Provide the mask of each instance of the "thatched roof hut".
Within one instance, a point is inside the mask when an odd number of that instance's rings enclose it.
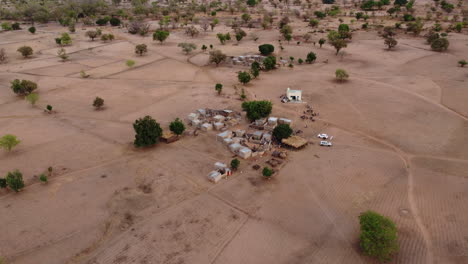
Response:
[[[299,149],[303,147],[308,144],[308,141],[305,139],[301,137],[297,136],[291,136],[291,137],[283,139],[282,138],[282,143],[288,146],[292,147],[296,149]]]

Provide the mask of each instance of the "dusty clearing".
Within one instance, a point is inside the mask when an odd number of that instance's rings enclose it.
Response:
[[[270,181],[265,181],[251,165],[264,164],[265,158],[241,162],[239,173],[215,185],[207,181],[206,176],[215,161],[229,162],[232,156],[221,143],[214,141],[215,133],[202,133],[197,137],[187,136],[172,144],[161,144],[147,150],[135,150],[132,145],[134,134],[132,122],[139,117],[151,115],[166,128],[177,116],[182,118],[195,109],[206,107],[240,110],[238,71],[245,68],[228,64],[217,67],[207,64],[208,54],[198,50],[187,56],[176,45],[189,38],[181,31],[173,31],[163,46],[146,37],[130,35],[120,29],[103,27],[103,31],[115,33],[117,39],[113,42],[89,41],[80,26],[72,36],[75,44],[68,48],[70,60],[62,63],[56,56],[57,49],[53,38],[65,29],[53,24],[38,27],[36,35],[27,35],[26,31],[0,33],[0,47],[7,50],[9,62],[0,66],[0,134],[14,134],[23,142],[10,153],[0,152],[0,175],[17,168],[23,172],[27,187],[19,194],[0,189],[1,254],[11,263],[32,264],[191,263],[235,264],[293,263],[374,263],[361,255],[358,248],[358,214],[370,208],[392,218],[399,228],[400,251],[392,263],[423,264],[468,263],[468,88],[466,68],[456,67],[456,61],[468,52],[468,36],[450,33],[451,49],[445,53],[431,52],[421,39],[402,34],[398,36],[399,46],[393,51],[386,51],[375,31],[356,32],[343,58],[335,56],[333,48],[326,44],[321,48],[308,43],[297,45],[291,41],[277,56],[303,58],[310,50],[318,54],[317,62],[263,73],[244,88],[249,99],[269,99],[274,103],[273,114],[293,119],[293,128],[303,130],[303,136],[314,142],[302,151],[290,151],[287,165]],[[260,39],[257,43],[247,38],[238,44],[233,41],[221,47],[214,34],[229,31],[225,26],[217,26],[214,32],[210,31],[190,40],[199,46],[213,44],[228,55],[257,54],[260,42],[277,44],[277,30],[246,29],[248,33],[257,30]],[[299,117],[306,105],[280,104],[279,97],[287,87],[303,90],[304,99],[321,113],[316,122],[302,121]],[[16,78],[38,82],[40,99],[34,108],[11,92],[9,82]],[[315,135],[320,132],[335,135],[333,148],[319,148]],[[335,68],[345,68],[352,77],[345,83],[334,82]],[[50,166],[54,166],[54,174],[47,185],[40,184],[36,177]],[[35,54],[31,59],[22,59],[15,49],[26,44],[33,47]],[[136,43],[147,43],[149,52],[141,57],[133,54]],[[92,109],[91,102],[97,96],[104,98],[106,107],[99,111]],[[223,95],[217,96],[214,90],[214,83],[224,83]],[[56,114],[45,114],[42,109],[49,104],[55,106]],[[124,64],[129,58],[137,63],[131,69]],[[81,69],[91,76],[86,79],[80,78]]]

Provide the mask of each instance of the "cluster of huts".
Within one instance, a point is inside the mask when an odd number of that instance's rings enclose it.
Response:
[[[223,110],[203,109],[199,109],[187,116],[190,125],[194,127],[203,131],[210,131],[215,130],[220,131],[224,131],[228,129],[228,127],[237,125],[241,119],[241,114],[237,112],[230,110]]]
[[[231,60],[233,65],[237,65],[250,66],[254,62],[262,63],[263,61],[266,57],[261,55],[244,55],[246,56],[242,56],[232,57]]]

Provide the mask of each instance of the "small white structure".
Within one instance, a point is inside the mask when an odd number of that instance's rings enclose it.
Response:
[[[194,113],[190,113],[188,116],[188,120],[192,121],[198,119],[199,115],[200,114]]]
[[[201,123],[201,120],[197,119],[191,121],[191,125],[195,127],[200,127]]]
[[[302,91],[300,90],[292,90],[288,87],[287,89],[286,96],[288,100],[294,102],[298,102],[302,101]]]
[[[221,133],[218,134],[217,137],[218,140],[224,140],[226,138],[231,138],[232,136],[232,131],[228,130],[226,131],[225,131]]]
[[[201,125],[201,130],[204,131],[211,131],[213,129],[213,125],[209,123],[203,123],[205,124]]]
[[[268,120],[268,125],[272,126],[276,126],[278,121],[278,118],[274,117],[269,117]]]
[[[223,175],[218,171],[211,171],[208,175],[208,179],[213,182],[216,183],[222,179],[223,177]]]
[[[215,162],[214,166],[216,170],[217,168],[217,170],[226,169],[227,167],[227,165],[223,163],[219,162]]]
[[[292,121],[292,120],[284,118],[280,118],[278,121],[279,124],[286,124],[291,125]]]
[[[217,115],[212,118],[216,121],[214,122],[221,122],[225,121],[225,117],[221,115]]]
[[[229,145],[233,143],[233,139],[231,138],[225,138],[224,140],[223,138],[223,142],[225,145]]]
[[[245,147],[241,148],[238,152],[239,157],[244,158],[242,159],[247,159],[251,157],[252,153],[252,152],[249,148]]]
[[[232,151],[230,152],[237,153],[238,150],[242,148],[242,145],[238,143],[233,143],[235,144],[231,144],[229,147],[229,149]]]
[[[214,128],[215,130],[219,130],[224,127],[224,123],[220,122],[216,122],[215,124],[214,122]]]

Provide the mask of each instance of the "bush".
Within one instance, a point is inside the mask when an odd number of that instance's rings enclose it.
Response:
[[[288,138],[292,135],[293,131],[291,128],[288,124],[280,124],[276,126],[273,131],[273,137],[277,139],[280,143],[282,139],[287,138]]]
[[[11,82],[11,88],[15,94],[20,95],[27,95],[31,93],[38,88],[37,84],[31,81],[27,80],[23,80],[15,79],[15,80]]]
[[[153,40],[158,40],[162,44],[163,40],[164,42],[170,34],[168,31],[160,30],[156,30],[153,34]]]
[[[35,34],[36,30],[37,29],[33,26],[29,28],[28,27],[28,31],[32,34]]]
[[[361,231],[360,236],[360,246],[365,255],[377,258],[380,261],[389,261],[398,250],[397,233],[397,229],[394,223],[389,219],[373,211],[369,211],[362,213],[359,217]]]
[[[47,183],[48,181],[48,177],[43,173],[39,176],[39,180],[44,183]]]
[[[118,18],[114,17],[112,17],[109,21],[112,27],[113,26],[120,26],[121,22],[122,21]]]
[[[438,38],[432,41],[431,45],[431,49],[439,52],[447,50],[449,46],[449,42],[447,38],[441,37],[443,38]]]
[[[0,49],[0,64],[6,63],[7,59],[7,55],[6,54],[5,49],[1,48]]]
[[[231,161],[230,165],[232,170],[237,170],[240,164],[240,161],[236,158],[232,160]]]
[[[6,177],[5,178],[7,184],[9,188],[15,191],[15,192],[19,192],[23,187],[24,189],[24,182],[22,177],[22,173],[18,170],[16,170],[12,172],[8,172]]]
[[[59,43],[63,46],[70,45],[72,44],[72,40],[69,34],[67,33],[62,33],[61,38],[60,36],[61,42]]]
[[[329,32],[327,36],[328,38],[329,44],[333,46],[334,47],[336,51],[336,55],[338,55],[339,51],[343,48],[347,47],[347,42],[343,39],[341,34],[333,30]]]
[[[20,24],[17,22],[16,22],[12,24],[11,27],[13,30],[21,30]]]
[[[1,139],[0,137],[0,148],[4,148],[5,150],[9,151],[21,142],[21,141],[16,138],[16,136],[10,134],[6,134],[8,135],[4,135]]]
[[[464,66],[468,65],[468,62],[465,60],[459,60],[458,63],[460,66],[460,67],[464,67]]]
[[[384,43],[388,48],[389,50],[394,47],[398,44],[397,40],[391,37],[389,37],[384,39]]]
[[[272,109],[272,103],[269,101],[247,101],[249,102],[244,102],[242,103],[242,107],[243,111],[246,111],[246,115],[247,117],[250,121],[254,121],[258,119],[267,117],[271,113]]]
[[[7,187],[7,183],[5,178],[0,178],[0,188],[2,188],[2,189]]]
[[[270,44],[263,44],[258,47],[261,54],[265,56],[267,56],[274,52],[274,46]]]
[[[315,19],[310,19],[309,24],[309,26],[313,27],[317,27],[319,24],[319,20]]]
[[[60,48],[57,52],[58,57],[62,59],[62,61],[66,61],[68,59],[68,55],[65,49],[64,48]]]
[[[153,118],[149,116],[144,117],[139,119],[134,122],[133,126],[136,133],[134,143],[135,147],[142,147],[151,146],[157,143],[162,134],[162,130],[159,124]]]
[[[31,47],[27,46],[23,46],[17,49],[17,50],[23,57],[27,58],[33,54],[33,49]]]
[[[210,51],[209,54],[209,59],[210,63],[215,63],[217,67],[220,63],[221,63],[225,61],[227,56],[219,50],[214,50],[216,51]],[[211,48],[211,45],[210,46]]]
[[[250,73],[249,73],[245,71],[242,71],[238,73],[238,78],[239,82],[240,82],[245,85],[246,84],[250,81],[252,77],[251,77]]]
[[[179,136],[180,135],[182,135],[185,130],[185,126],[183,122],[178,118],[177,118],[172,122],[170,123],[169,127],[170,131]]]
[[[30,105],[35,105],[35,104],[39,99],[39,95],[36,93],[31,93],[25,97],[26,100],[32,104]]]
[[[217,94],[221,94],[223,86],[222,84],[218,83],[215,85],[215,90],[219,93]]]
[[[90,38],[93,42],[95,38],[99,36],[97,35],[99,35],[97,31],[93,30],[88,31],[86,32],[86,36]]]
[[[197,48],[196,44],[192,43],[180,43],[179,42],[178,47],[182,47],[181,48],[186,54],[190,54],[189,53]]]
[[[53,108],[51,105],[47,105],[46,108],[48,112],[51,112]]]
[[[108,21],[109,22],[108,18],[104,17],[105,18],[100,18],[96,20],[96,24],[99,26],[103,26],[107,25]]]
[[[349,76],[347,72],[345,70],[341,69],[337,69],[335,73],[336,79],[341,82],[342,82],[349,78]]]
[[[273,174],[273,170],[272,169],[268,167],[264,167],[262,171],[262,175],[267,178],[269,179]]]
[[[147,45],[145,44],[139,44],[135,46],[135,53],[141,56],[146,53],[147,53]]]
[[[95,109],[99,109],[98,110],[102,108],[104,105],[104,99],[100,98],[101,97],[96,97],[93,102],[93,107],[94,105]]]
[[[9,31],[12,30],[12,27],[10,23],[8,22],[4,22],[1,24],[1,28],[5,31]]]
[[[126,63],[127,66],[129,67],[133,67],[135,65],[135,61],[131,60],[127,60]]]
[[[263,64],[264,70],[269,71],[267,70],[272,70],[276,68],[276,57],[272,56],[269,56],[263,60]]]
[[[315,53],[314,52],[310,52],[307,54],[306,61],[306,62],[310,64],[316,60],[316,58],[317,58]]]

